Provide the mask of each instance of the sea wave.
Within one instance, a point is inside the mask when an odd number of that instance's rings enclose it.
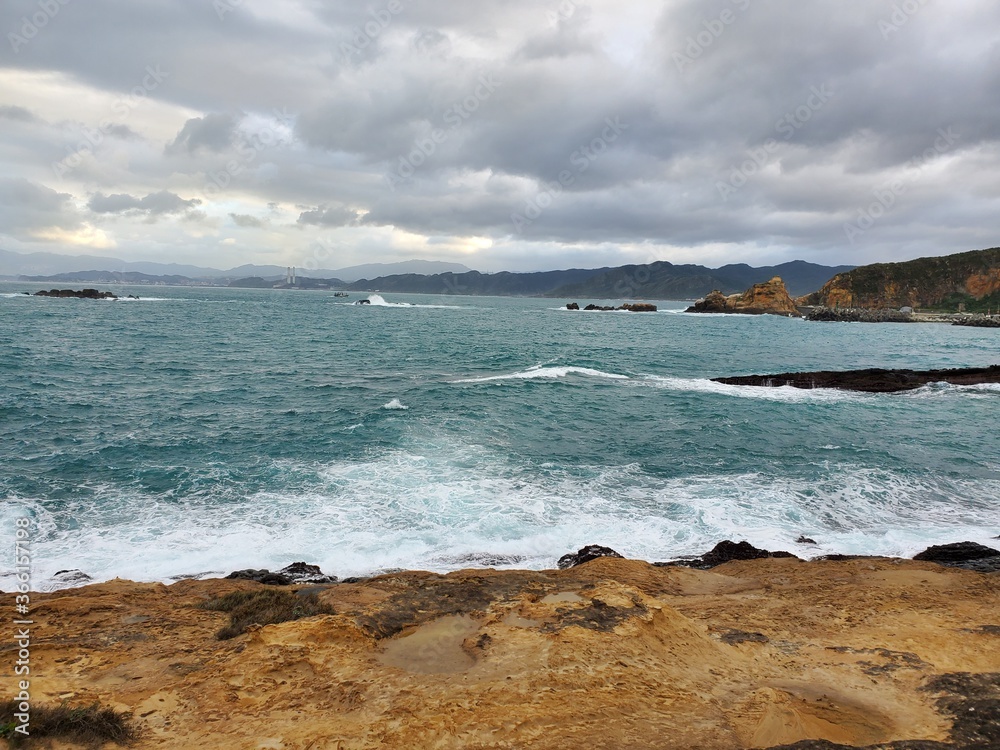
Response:
[[[801,389],[790,386],[770,387],[729,385],[717,382],[707,378],[687,378],[653,375],[645,375],[635,381],[641,385],[669,390],[709,394],[737,398],[756,399],[794,403],[835,402],[858,401],[871,397],[870,395],[844,390],[819,388],[815,389]]]
[[[450,382],[465,384],[495,382],[514,380],[556,379],[566,377],[570,375],[577,375],[614,380],[629,380],[629,376],[620,374],[606,372],[591,368],[571,366],[548,366],[538,365],[518,372],[474,378],[467,378],[455,380]]]
[[[275,461],[276,484],[266,491],[201,493],[187,498],[150,495],[128,487],[98,487],[90,499],[74,501],[56,512],[39,500],[8,497],[0,509],[0,523],[28,514],[39,522],[32,547],[38,589],[62,587],[50,578],[58,570],[77,567],[100,581],[116,577],[166,581],[177,575],[223,574],[249,566],[276,569],[296,560],[308,560],[339,576],[364,575],[391,568],[426,569],[443,572],[467,565],[463,559],[493,559],[499,567],[551,568],[560,555],[592,543],[604,544],[629,557],[654,561],[705,552],[722,539],[746,540],[759,547],[788,550],[805,557],[833,553],[910,556],[930,545],[968,539],[986,544],[1000,522],[1000,479],[915,476],[859,464],[820,462],[813,476],[775,476],[764,472],[661,477],[638,465],[545,467],[520,464],[488,448],[443,440],[391,451],[367,461],[339,461],[324,465]],[[11,588],[10,570],[0,577],[0,588]],[[795,542],[803,534],[818,541],[815,546]]]
[[[394,308],[411,308],[434,309],[464,309],[460,306],[454,305],[444,305],[418,304],[402,302],[390,302],[380,295],[376,294],[371,294],[367,299],[367,305],[364,305],[359,301],[351,303],[340,303],[348,305],[367,306]]]

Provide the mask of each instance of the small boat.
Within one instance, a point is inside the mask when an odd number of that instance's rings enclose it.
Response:
[[[335,292],[333,296],[336,297],[342,298],[346,298],[350,296],[348,293],[339,291]]]

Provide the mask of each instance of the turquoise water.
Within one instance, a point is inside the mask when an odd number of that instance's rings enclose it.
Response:
[[[392,568],[453,569],[488,563],[540,568],[587,543],[607,544],[626,555],[655,561],[704,551],[725,537],[811,556],[831,552],[909,555],[933,543],[969,540],[987,543],[1000,532],[1000,388],[935,386],[897,395],[728,387],[707,378],[748,373],[878,366],[926,368],[1000,363],[1000,337],[995,330],[932,325],[821,324],[780,318],[681,315],[685,302],[665,302],[655,315],[568,312],[555,300],[388,295],[388,303],[361,307],[323,292],[133,287],[139,302],[33,298],[14,293],[38,286],[0,284],[0,523],[13,534],[15,518],[25,513],[38,521],[32,555],[37,587],[60,569],[79,568],[100,580],[118,576],[144,581],[309,560],[342,577]],[[795,544],[800,533],[818,540],[817,548]]]

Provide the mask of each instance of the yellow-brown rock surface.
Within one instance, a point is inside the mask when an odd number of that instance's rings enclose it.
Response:
[[[259,584],[224,580],[185,581],[169,586],[118,581],[33,596],[32,696],[35,701],[101,702],[133,713],[144,729],[136,748],[358,750],[371,748],[692,749],[769,747],[811,738],[862,746],[898,740],[951,741],[953,717],[940,702],[965,700],[943,690],[940,675],[970,672],[989,682],[1000,669],[1000,577],[909,561],[873,559],[810,563],[774,559],[734,562],[709,571],[655,567],[643,562],[604,558],[564,571],[463,571],[444,576],[410,571],[321,589],[319,595],[336,613],[259,628],[227,642],[213,637],[228,617],[197,605],[228,592],[263,588]],[[12,658],[0,668],[11,685]]]
[[[836,275],[817,292],[798,299],[798,304],[815,306],[881,309],[887,308],[896,309],[905,306],[916,308],[938,306],[953,298],[968,298],[978,300],[1000,293],[1000,248],[988,249],[937,257],[920,258],[910,261],[895,263],[880,263],[862,266],[848,272]]]
[[[774,277],[769,281],[756,284],[742,294],[724,295],[718,290],[713,291],[703,299],[696,302],[687,312],[750,314],[769,314],[796,317],[800,315],[795,303],[788,293],[783,281],[780,277]]]

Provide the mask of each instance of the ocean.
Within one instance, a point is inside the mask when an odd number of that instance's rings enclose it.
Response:
[[[39,285],[9,283],[0,286],[0,523],[13,544],[17,518],[31,517],[33,589],[57,588],[56,571],[78,568],[96,580],[169,581],[179,576],[220,575],[246,567],[277,569],[300,559],[344,578],[400,568],[445,571],[468,567],[546,568],[586,544],[608,545],[627,557],[656,561],[703,553],[725,538],[809,556],[833,553],[910,556],[932,544],[968,540],[990,545],[1000,529],[1000,386],[933,386],[894,395],[723,386],[709,381],[717,376],[822,369],[983,366],[1000,362],[998,331],[942,325],[825,324],[775,317],[687,315],[684,302],[661,302],[657,314],[571,312],[559,307],[570,300],[385,294],[363,307],[325,292],[159,287],[114,288],[139,300],[98,301],[25,297]],[[14,588],[12,550],[0,563],[0,589]]]

